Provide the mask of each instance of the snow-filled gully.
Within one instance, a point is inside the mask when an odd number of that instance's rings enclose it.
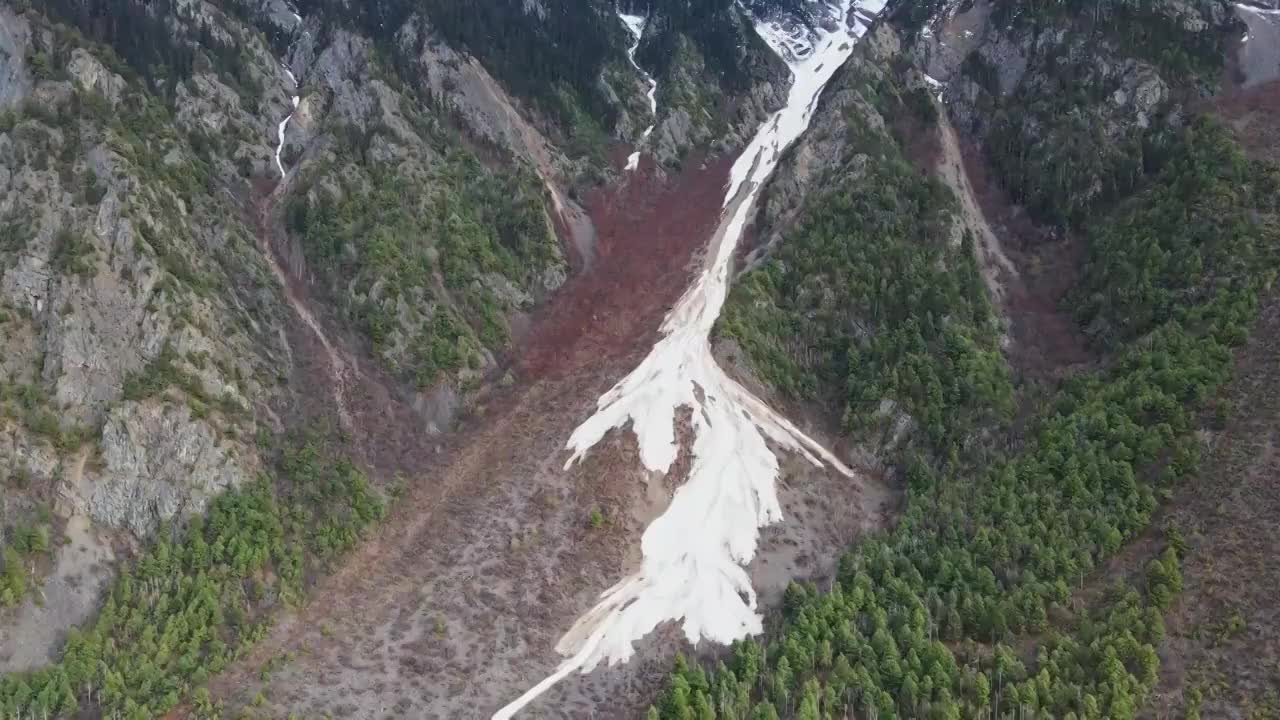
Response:
[[[662,336],[641,364],[598,400],[597,411],[573,432],[566,447],[573,453],[565,468],[579,460],[611,430],[631,423],[645,468],[657,472],[668,472],[679,451],[673,426],[679,408],[692,408],[693,461],[684,484],[675,493],[667,510],[644,531],[641,568],[602,593],[596,606],[578,619],[555,647],[565,658],[555,672],[493,715],[494,720],[506,720],[573,671],[589,672],[602,662],[626,662],[634,652],[633,645],[665,621],[680,621],[686,638],[694,644],[704,639],[723,644],[763,631],[756,595],[745,568],[755,555],[760,528],[783,520],[775,485],[780,465],[768,444],[799,453],[816,465],[826,463],[848,476],[852,474],[838,459],[728,376],[713,359],[709,336],[726,298],[731,260],[761,188],[774,170],[783,151],[806,130],[823,87],[852,52],[854,42],[866,32],[868,20],[883,8],[884,0],[837,0],[837,29],[811,33],[798,26],[793,35],[771,23],[757,23],[758,34],[790,65],[794,80],[785,106],[764,123],[732,168],[722,218],[709,249],[710,263],[664,319]]]
[[[285,142],[285,135],[287,127],[293,116],[294,112],[291,111],[278,125],[277,131],[278,139],[278,143],[274,155],[274,159],[281,177],[284,178],[286,173],[282,163],[281,156]],[[298,83],[294,75],[288,67],[284,66],[284,70],[292,82],[294,92],[296,92],[298,87]],[[296,110],[300,101],[299,95],[291,95],[292,108]]]
[[[629,32],[633,36],[634,42],[627,51],[628,59],[649,85],[647,96],[655,124],[657,118],[657,104],[656,99],[657,81],[639,65],[636,59],[636,55],[648,22],[646,17],[619,13],[619,17]],[[625,169],[630,172],[638,167],[641,152],[639,148],[649,137],[655,128],[654,124],[650,124],[643,132],[635,150],[628,158]]]
[[[277,126],[277,144],[274,154],[275,163],[282,179],[287,175],[281,159],[286,137],[286,130],[300,102],[300,98],[297,94],[299,87],[298,81],[286,62],[281,62],[282,68],[290,80],[293,94],[290,96],[292,109],[289,113]],[[296,22],[295,33],[296,27],[300,27],[303,21],[301,17],[291,9],[290,11]]]

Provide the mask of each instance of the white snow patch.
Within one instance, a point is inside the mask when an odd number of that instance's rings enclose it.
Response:
[[[287,174],[282,163],[281,156],[285,142],[286,132],[287,127],[292,118],[294,113],[290,112],[278,125],[277,131],[278,139],[278,143],[274,155],[275,162],[282,179]],[[296,93],[298,86],[298,81],[290,69],[287,65],[282,64],[282,68],[289,78]],[[291,95],[291,105],[296,110],[300,101],[300,97],[296,95]]]
[[[816,466],[825,462],[848,476],[853,471],[723,372],[712,356],[709,335],[727,295],[730,263],[757,196],[787,146],[806,130],[821,90],[851,53],[855,42],[866,30],[865,23],[845,24],[854,0],[840,0],[836,9],[840,29],[809,36],[803,27],[789,31],[768,22],[757,25],[757,32],[791,66],[793,82],[786,105],[765,122],[733,167],[710,263],[667,316],[661,329],[663,336],[640,365],[598,400],[597,412],[574,431],[567,445],[574,452],[566,467],[580,459],[611,430],[630,423],[638,441],[642,463],[651,471],[667,472],[679,452],[673,429],[678,409],[692,408],[693,460],[686,482],[676,491],[667,510],[648,527],[642,538],[642,567],[601,594],[599,604],[577,620],[555,648],[567,657],[554,673],[493,715],[493,720],[506,720],[573,670],[590,671],[603,661],[614,664],[630,659],[636,643],[664,621],[681,621],[685,637],[694,644],[704,639],[723,644],[763,631],[755,593],[744,567],[755,555],[760,528],[783,519],[776,489],[778,462],[767,442],[800,453]],[[885,0],[871,0],[860,5],[868,15],[881,11]]]
[[[303,18],[297,11],[295,5],[291,2],[286,2],[285,6],[290,14],[295,19],[295,25],[294,30],[303,23]]]
[[[937,100],[942,103],[943,100],[944,86],[942,82],[925,73],[924,78],[925,82],[932,88],[937,90]]]
[[[287,174],[282,164],[281,155],[285,142],[285,135],[287,126],[293,115],[291,112],[287,117],[278,124],[278,144],[274,154],[275,163],[282,178]]]
[[[647,97],[655,122],[657,113],[656,95],[657,87],[657,81],[638,64],[635,57],[648,21],[644,16],[619,13],[619,17],[635,41],[627,51],[628,59],[636,70],[642,75],[649,86]],[[626,167],[627,171],[635,170],[638,166],[641,153],[639,148],[628,157]],[[642,145],[655,129],[655,125],[651,123],[643,132],[638,145]]]

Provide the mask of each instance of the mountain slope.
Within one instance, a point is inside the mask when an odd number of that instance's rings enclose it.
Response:
[[[847,714],[950,717],[1037,713],[1052,717],[1135,717],[1158,691],[1163,709],[1172,695],[1193,716],[1203,707],[1233,713],[1269,707],[1258,672],[1230,673],[1232,654],[1207,651],[1184,618],[1170,641],[1163,618],[1200,614],[1175,600],[1189,571],[1201,598],[1212,592],[1211,549],[1239,541],[1220,529],[1196,541],[1196,563],[1183,570],[1191,536],[1206,411],[1232,374],[1233,350],[1247,338],[1276,274],[1275,165],[1247,160],[1227,128],[1211,117],[1187,117],[1198,93],[1216,83],[1235,21],[1222,3],[1167,4],[1130,15],[1120,7],[1103,33],[1093,17],[1069,14],[1070,3],[1030,6],[971,3],[932,16],[893,12],[841,72],[808,138],[792,151],[757,218],[763,243],[748,260],[720,326],[724,351],[787,398],[820,398],[872,460],[894,467],[908,494],[903,518],[892,532],[853,544],[830,582],[792,587],[772,633],[740,644],[715,667],[680,661],[649,717],[817,717]],[[1054,376],[1020,363],[1035,335],[1018,331],[1020,305],[1035,300],[1045,263],[1078,257],[1059,319],[1091,344],[1093,367],[1060,357]],[[938,185],[907,170],[894,186],[885,170],[911,161],[924,173],[981,172],[1026,208],[999,206],[999,191],[959,200],[981,206],[1013,261],[982,252],[963,224],[950,238],[936,216],[955,207]],[[935,113],[947,113],[981,155],[955,163],[945,127],[933,128]],[[973,322],[993,323],[993,308],[1013,326],[998,353],[991,335],[975,348]],[[1269,637],[1268,613],[1244,602],[1263,626],[1251,636]],[[957,193],[972,194],[975,182],[949,182]],[[1179,669],[1183,657],[1198,658],[1194,674]],[[1185,692],[1168,686],[1181,677],[1194,683]],[[903,260],[932,251],[918,266]]]
[[[477,8],[446,2],[289,0],[24,0],[0,10],[0,672],[0,715],[179,717],[340,714],[450,717],[662,717],[991,716],[1132,717],[1156,711],[1229,716],[1269,712],[1271,614],[1261,585],[1222,591],[1267,566],[1262,501],[1226,491],[1236,467],[1253,493],[1269,491],[1265,357],[1280,234],[1270,73],[1260,9],[1202,0],[1132,4],[923,2],[855,5],[835,1],[499,0]]]
[[[583,319],[603,298],[618,308],[613,327],[583,335],[581,359],[599,363],[593,342],[630,352],[683,283],[683,267],[715,209],[718,191],[728,164],[714,156],[741,143],[751,112],[681,141],[681,152],[710,160],[638,175],[623,189],[616,151],[650,119],[627,117],[647,89],[626,59],[626,31],[602,2],[574,15],[565,3],[494,5],[489,21],[512,29],[503,45],[449,5],[148,2],[19,3],[3,11],[0,153],[3,163],[5,433],[1,626],[4,630],[0,700],[5,712],[164,712],[184,700],[261,636],[266,624],[330,568],[410,485],[419,504],[441,501],[459,489],[421,476],[445,469],[437,437],[490,401],[519,397],[539,361],[565,369],[555,337],[583,334]],[[662,228],[666,246],[646,247],[624,239],[630,218],[609,208],[622,191]],[[751,79],[715,90],[727,109],[753,93],[778,77]],[[584,495],[563,511],[570,526],[599,502]],[[721,37],[742,37],[749,26],[734,10]],[[571,387],[587,391],[603,371],[590,364]],[[704,66],[684,68],[682,59],[666,68],[706,83]],[[140,619],[172,630],[162,638],[134,632]],[[738,59],[772,54],[757,43]],[[574,269],[585,275],[559,295]],[[695,37],[689,52],[710,55]]]

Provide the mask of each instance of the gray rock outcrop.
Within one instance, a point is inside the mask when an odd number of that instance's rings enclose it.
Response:
[[[17,105],[32,91],[32,81],[29,70],[24,63],[30,41],[31,30],[26,20],[16,15],[7,7],[0,7],[0,111]]]
[[[71,60],[66,68],[73,80],[81,90],[99,93],[113,105],[117,103],[125,87],[124,79],[110,71],[84,49],[76,48],[71,52]]]
[[[140,536],[148,536],[161,522],[203,511],[210,500],[229,488],[238,486],[252,476],[254,468],[242,465],[244,456],[225,444],[208,424],[194,420],[189,407],[161,402],[126,402],[113,410],[104,425],[100,445],[102,470],[90,478],[91,495],[88,501],[89,514],[99,523],[130,530]]]

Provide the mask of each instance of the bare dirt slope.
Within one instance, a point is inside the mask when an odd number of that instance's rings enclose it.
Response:
[[[937,174],[956,196],[959,201],[961,218],[964,226],[974,234],[978,264],[992,297],[1002,301],[1006,298],[1008,284],[1018,279],[1019,275],[1016,267],[1005,253],[1000,238],[988,222],[969,181],[956,133],[944,108],[938,112],[938,123],[942,152],[937,169]]]
[[[60,510],[68,517],[62,535],[65,540],[56,549],[51,573],[43,583],[38,600],[30,596],[16,608],[11,625],[0,628],[0,673],[19,672],[38,667],[54,659],[62,646],[67,628],[80,624],[98,610],[100,599],[113,575],[112,568],[115,558],[112,534],[95,528],[82,507],[65,507]],[[69,487],[79,487],[84,481],[84,466],[89,452],[84,449],[66,464],[66,480]],[[71,505],[62,497],[59,505]]]
[[[1275,531],[1280,512],[1280,374],[1276,359],[1280,346],[1280,299],[1270,298],[1251,342],[1237,355],[1236,376],[1224,394],[1233,412],[1223,431],[1205,436],[1211,448],[1205,455],[1200,476],[1191,479],[1170,505],[1169,523],[1181,529],[1190,543],[1184,566],[1184,591],[1166,620],[1168,638],[1162,649],[1162,675],[1153,718],[1183,706],[1192,687],[1204,693],[1203,718],[1279,717],[1280,711],[1280,607],[1276,594],[1280,586],[1280,534]]]
[[[1005,349],[1013,366],[1028,380],[1047,380],[1064,375],[1093,362],[1085,339],[1063,306],[1063,300],[1078,274],[1080,248],[1074,238],[1057,236],[1032,222],[1025,210],[1011,201],[1008,195],[989,174],[979,148],[959,138],[952,126],[945,107],[940,107],[938,124],[941,149],[934,172],[957,195],[962,225],[973,233],[976,259],[993,299],[1008,323],[1008,341]]]
[[[599,234],[592,270],[572,280],[533,322],[529,345],[519,350],[513,386],[493,389],[449,439],[425,437],[407,414],[387,411],[398,404],[363,366],[345,395],[355,434],[365,436],[374,467],[403,467],[408,487],[382,530],[312,593],[313,601],[281,621],[255,652],[213,684],[216,696],[237,707],[262,692],[272,714],[301,716],[483,718],[550,672],[559,660],[552,647],[577,616],[639,559],[638,539],[645,522],[663,509],[680,474],[658,479],[644,474],[631,436],[616,432],[581,464],[566,474],[564,444],[575,424],[590,414],[597,397],[633,367],[651,345],[662,317],[688,282],[695,257],[718,220],[728,162],[720,161],[661,185],[643,168],[613,193],[596,195],[587,203]],[[841,476],[806,468],[784,478],[783,507],[793,521],[767,536],[755,571],[769,597],[794,575],[817,573],[813,557],[834,557],[853,532],[866,524],[861,488]],[[526,717],[623,717],[640,711],[668,667],[679,634],[662,627],[628,666],[567,680],[528,709]],[[313,382],[335,372],[324,358],[300,369],[297,382]],[[854,509],[831,521],[807,523],[817,508],[837,504]],[[268,662],[291,652],[293,657],[263,682],[259,673]]]
[[[1231,128],[1250,156],[1280,163],[1280,123],[1275,120],[1280,117],[1280,79],[1251,87],[1235,87],[1229,89],[1213,101],[1213,109]]]

